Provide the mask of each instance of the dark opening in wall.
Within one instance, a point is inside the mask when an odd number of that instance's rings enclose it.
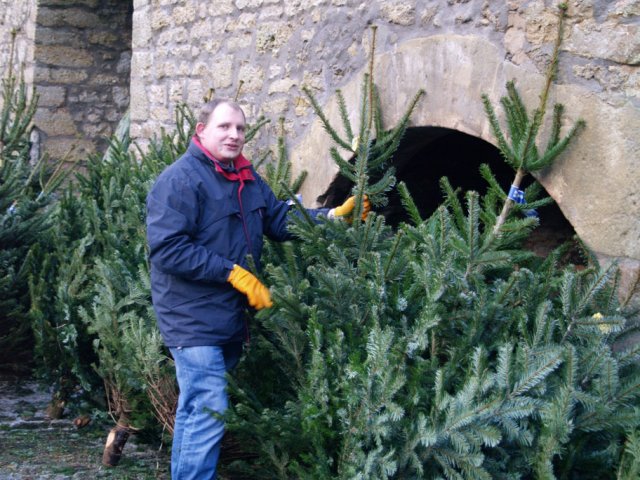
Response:
[[[133,0],[119,0],[79,1],[39,0],[35,38],[35,86],[40,98],[35,123],[43,135],[45,151],[54,159],[63,158],[86,158],[86,154],[104,151],[108,144],[107,138],[111,136],[126,112],[130,102],[130,85]]]
[[[439,181],[443,177],[447,177],[454,188],[459,188],[462,193],[471,189],[485,194],[487,185],[479,172],[480,165],[484,163],[488,164],[502,187],[507,192],[514,176],[514,171],[503,159],[498,149],[491,144],[479,138],[451,129],[435,127],[417,127],[408,129],[393,159],[397,180],[406,184],[423,218],[428,218],[444,200]],[[531,236],[526,246],[540,256],[545,256],[553,249],[569,240],[575,235],[575,231],[555,203],[537,210],[541,224]],[[323,206],[334,206],[339,204],[350,195],[352,184],[345,178],[338,175],[323,195],[317,199]],[[387,222],[396,227],[400,222],[409,221],[395,189],[389,196],[389,204],[377,213],[384,215]],[[525,180],[527,186],[534,180],[530,177]],[[572,263],[577,263],[576,259],[572,258]]]

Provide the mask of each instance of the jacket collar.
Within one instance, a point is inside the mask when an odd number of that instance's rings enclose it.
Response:
[[[213,163],[216,171],[230,181],[240,181],[241,183],[247,180],[255,180],[251,168],[251,164],[243,155],[239,155],[234,161],[234,166],[226,165],[220,162],[203,146],[196,135],[192,136],[190,151],[194,147]]]

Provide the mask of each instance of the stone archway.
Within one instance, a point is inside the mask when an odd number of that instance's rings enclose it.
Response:
[[[623,269],[623,283],[631,284],[640,270],[640,142],[637,133],[640,129],[640,114],[631,104],[611,105],[599,99],[597,95],[576,85],[555,85],[550,94],[550,101],[565,104],[567,124],[571,124],[581,117],[587,122],[587,128],[552,168],[538,178],[582,240],[604,263],[617,258]],[[440,35],[406,41],[393,52],[376,56],[375,79],[380,91],[385,121],[388,125],[396,124],[419,87],[428,93],[412,115],[411,126],[432,126],[453,129],[495,143],[482,106],[481,95],[485,92],[496,106],[504,94],[506,81],[513,80],[529,109],[536,107],[544,79],[532,66],[517,66],[505,60],[504,52],[484,38],[454,35]],[[311,175],[301,191],[306,204],[311,205],[326,189],[337,172],[328,154],[332,142],[317,120],[291,152],[295,173],[305,170]],[[356,124],[359,113],[358,103],[361,80],[360,76],[341,88],[348,102],[349,114]],[[324,107],[325,114],[339,126],[338,104],[334,97]]]
[[[482,194],[486,192],[487,184],[479,173],[480,165],[488,165],[500,185],[506,188],[513,179],[513,169],[504,161],[500,152],[495,146],[479,138],[455,130],[439,127],[411,127],[406,132],[392,160],[398,182],[405,183],[422,217],[427,218],[443,203],[444,197],[439,180],[445,176],[451,185],[462,192],[473,190]],[[554,249],[572,240],[576,233],[555,203],[537,210],[539,225],[525,243],[525,248],[544,258]],[[338,174],[318,200],[321,204],[328,207],[339,204],[351,194],[352,182]],[[404,221],[410,221],[398,193],[395,189],[389,194],[387,207],[376,211],[385,217],[386,223],[395,226]],[[584,260],[574,248],[563,261],[582,265]],[[531,184],[532,178],[528,176],[522,186]]]

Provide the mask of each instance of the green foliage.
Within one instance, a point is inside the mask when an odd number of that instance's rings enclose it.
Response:
[[[636,328],[617,301],[616,269],[558,267],[559,250],[543,261],[523,250],[522,243],[537,222],[532,219],[506,218],[497,236],[493,231],[506,193],[485,168],[490,187],[486,195],[467,191],[462,198],[444,178],[445,203],[429,218],[422,219],[405,185],[398,188],[412,223],[394,231],[375,213],[362,222],[321,221],[315,224],[300,216],[291,228],[299,241],[267,248],[265,278],[272,291],[274,307],[257,314],[251,346],[231,384],[235,402],[228,416],[228,428],[249,453],[226,467],[257,479],[373,479],[430,478],[436,479],[623,478],[628,468],[637,468],[637,437],[640,389],[637,344],[623,351],[613,346]],[[368,190],[372,169],[384,168],[387,148],[372,149],[365,112],[354,163],[344,162],[333,148],[331,152],[343,175],[355,182],[354,194],[371,194],[381,204],[385,190]],[[340,136],[310,97],[327,131],[340,148],[348,149],[354,136],[342,98],[338,96],[345,137]],[[512,102],[508,105],[514,126],[525,119],[512,110],[525,110],[512,86]],[[523,145],[521,158],[539,161],[534,149]],[[541,189],[532,186],[528,194],[532,202]],[[371,102],[375,95],[363,94],[362,102]],[[375,112],[371,103],[360,110]],[[380,111],[371,117],[379,125]],[[527,124],[529,134],[538,132]]]
[[[284,119],[280,118],[280,128],[283,133],[278,137],[277,150],[277,154],[275,162],[267,163],[264,167],[264,178],[271,187],[276,197],[281,200],[287,200],[290,196],[290,192],[297,192],[306,178],[307,173],[303,172],[293,181],[291,174],[291,164],[288,160],[284,135]]]
[[[271,264],[266,268],[276,306],[259,314],[251,348],[240,369],[234,390],[238,402],[229,421],[231,429],[258,458],[240,467],[260,478],[559,478],[570,472],[589,478],[612,478],[622,456],[620,445],[628,428],[638,428],[638,384],[637,348],[616,353],[611,346],[630,328],[616,305],[610,284],[615,271],[556,269],[552,258],[548,263],[519,258],[519,268],[513,266],[514,251],[495,245],[477,254],[477,233],[483,228],[472,194],[459,222],[450,208],[442,207],[428,220],[393,233],[379,217],[371,216],[361,228],[328,221],[315,226],[301,220],[294,227],[301,240],[284,251],[270,250]]]
[[[76,172],[75,181],[69,183],[56,206],[53,233],[40,253],[42,268],[32,280],[32,316],[37,345],[39,373],[62,390],[59,396],[66,398],[70,391],[64,386],[80,384],[86,391],[105,385],[114,415],[126,413],[136,425],[144,427],[152,426],[151,407],[145,393],[146,385],[137,361],[138,346],[133,327],[143,325],[148,332],[156,331],[155,317],[152,313],[148,277],[145,224],[145,202],[147,191],[160,171],[186,149],[193,124],[192,117],[186,107],[178,107],[176,116],[177,130],[172,136],[164,133],[152,142],[147,153],[137,156],[128,136],[128,115],[124,118],[105,155],[89,157],[84,172]],[[158,348],[157,353],[159,357],[165,354]],[[148,418],[139,418],[143,411]]]
[[[378,95],[369,75],[365,75],[362,85],[361,113],[357,136],[354,136],[354,129],[348,116],[345,101],[341,91],[337,92],[340,117],[343,123],[344,138],[332,127],[312,93],[308,88],[303,89],[327,132],[339,147],[355,155],[354,161],[350,162],[343,159],[337,147],[332,147],[330,153],[341,174],[354,184],[352,193],[356,198],[356,206],[352,214],[352,218],[360,218],[362,211],[362,198],[366,194],[373,206],[385,205],[387,201],[387,194],[395,184],[394,169],[388,165],[399,145],[403,134],[407,127],[411,113],[424,93],[421,89],[411,101],[410,105],[396,127],[388,131],[384,130]],[[380,178],[372,183],[372,178]]]
[[[52,170],[43,157],[31,160],[29,138],[32,120],[37,104],[37,96],[34,91],[28,91],[22,78],[17,78],[10,69],[2,81],[2,107],[0,114],[0,364],[27,362],[31,360],[33,344],[28,315],[29,307],[28,281],[30,272],[36,265],[33,255],[33,250],[50,227],[50,211],[51,195],[59,183],[61,176]]]
[[[514,168],[515,174],[511,187],[519,190],[525,176],[549,167],[568,146],[585,124],[580,118],[565,136],[561,138],[562,115],[565,107],[561,104],[554,104],[551,131],[546,147],[541,154],[537,144],[547,109],[548,96],[556,74],[566,12],[566,5],[560,4],[558,8],[558,27],[551,62],[547,68],[544,85],[541,93],[539,106],[530,115],[513,82],[506,82],[507,95],[500,99],[505,112],[508,133],[503,131],[494,108],[486,94],[481,95],[484,108],[498,147],[506,162]],[[549,202],[549,199],[537,200],[537,186],[525,192],[525,202],[530,202],[525,206],[518,203],[509,195],[503,204],[500,213],[490,212],[492,222],[487,222],[492,229],[492,236],[499,236],[511,227],[507,224],[510,213],[528,209],[534,209]],[[486,199],[487,204],[495,207],[496,201],[506,196],[488,167],[483,165],[480,173],[489,183],[490,194]]]
[[[482,97],[485,110],[500,151],[505,159],[515,170],[522,169],[528,172],[536,172],[551,165],[557,156],[565,150],[580,128],[584,127],[584,121],[580,120],[574,125],[566,136],[560,138],[560,128],[562,121],[563,105],[559,104],[554,105],[550,138],[544,151],[541,155],[534,142],[542,125],[545,111],[544,106],[539,108],[529,115],[524,104],[517,91],[514,82],[507,82],[507,95],[500,99],[505,112],[508,131],[508,136],[503,132],[492,105],[486,94]]]

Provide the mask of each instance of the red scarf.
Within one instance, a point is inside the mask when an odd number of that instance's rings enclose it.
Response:
[[[239,181],[243,187],[244,185],[244,181],[251,180],[255,180],[251,170],[251,164],[241,153],[234,161],[234,166],[236,171],[227,170],[222,167],[219,162],[201,143],[195,134],[192,139],[194,143],[213,163],[217,172],[224,176],[227,180],[234,181]]]

